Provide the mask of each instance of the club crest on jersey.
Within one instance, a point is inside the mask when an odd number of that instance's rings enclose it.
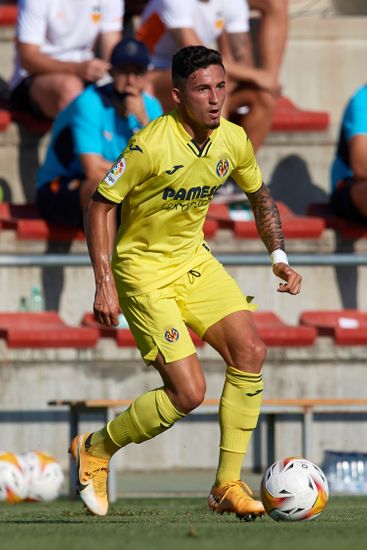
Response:
[[[164,336],[166,340],[170,343],[173,343],[178,341],[180,334],[179,336],[179,331],[175,328],[173,327],[167,330],[166,329]]]
[[[105,178],[105,182],[110,186],[113,186],[119,178],[124,172],[126,167],[126,163],[125,159],[122,157],[117,160],[108,173]]]
[[[219,177],[223,178],[228,173],[229,169],[229,161],[226,159],[220,159],[217,164],[216,169],[216,173]]]
[[[94,23],[98,23],[101,19],[101,8],[97,5],[92,8],[91,18],[93,22]]]

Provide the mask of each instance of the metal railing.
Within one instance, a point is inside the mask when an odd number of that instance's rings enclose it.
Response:
[[[58,266],[63,267],[79,267],[91,265],[89,256],[86,254],[0,254],[0,267],[54,267]],[[292,266],[352,266],[367,265],[367,254],[349,253],[331,253],[323,254],[302,253],[298,254],[288,254],[289,261]],[[224,253],[215,255],[222,264],[228,266],[266,266],[270,265],[270,260],[267,254]]]

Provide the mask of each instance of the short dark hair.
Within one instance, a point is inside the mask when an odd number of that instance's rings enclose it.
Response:
[[[174,84],[177,84],[180,79],[186,79],[195,71],[202,68],[206,68],[210,65],[220,65],[224,70],[224,67],[221,54],[217,51],[200,45],[195,46],[188,46],[181,49],[174,54],[172,58],[172,79]]]

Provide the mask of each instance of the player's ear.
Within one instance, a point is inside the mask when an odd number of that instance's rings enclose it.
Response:
[[[172,97],[175,103],[177,104],[181,104],[182,100],[181,93],[180,89],[176,87],[173,87],[171,91]]]

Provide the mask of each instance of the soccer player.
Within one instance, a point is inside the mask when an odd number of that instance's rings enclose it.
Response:
[[[252,498],[250,489],[239,479],[242,462],[258,418],[263,390],[262,365],[267,351],[256,330],[251,313],[255,307],[212,254],[204,239],[202,228],[209,205],[216,191],[230,174],[247,195],[254,214],[259,234],[272,258],[274,273],[283,280],[277,290],[293,294],[300,293],[301,276],[288,265],[278,210],[263,181],[250,142],[242,128],[222,118],[221,111],[226,95],[226,77],[220,53],[202,46],[189,46],[177,51],[172,60],[173,93],[176,109],[152,122],[134,136],[91,198],[86,212],[85,229],[96,282],[94,310],[101,323],[107,326],[117,325],[121,306],[144,360],[155,367],[162,377],[163,385],[138,397],[129,408],[97,432],[77,435],[72,442],[70,451],[76,460],[80,496],[93,514],[106,515],[108,507],[106,485],[109,460],[113,454],[130,443],[143,443],[166,430],[202,403],[205,392],[205,378],[187,328],[191,328],[221,355],[227,367],[219,411],[221,434],[219,463],[216,478],[208,499],[209,507],[219,513],[227,511],[251,520],[264,514],[262,503]],[[120,201],[122,205],[121,221],[111,265],[109,256],[106,220],[109,210]]]

